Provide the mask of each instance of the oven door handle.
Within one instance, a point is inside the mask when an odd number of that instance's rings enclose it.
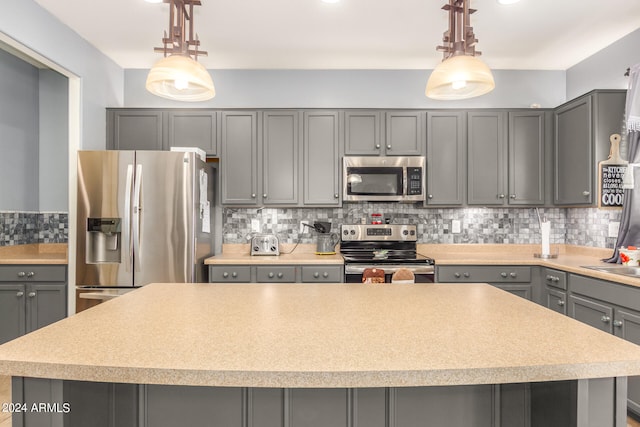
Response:
[[[410,271],[415,274],[434,274],[435,270],[433,265],[426,265],[422,266],[412,265],[391,265],[387,266],[383,265],[351,264],[345,264],[345,274],[363,274],[365,269],[370,268],[374,268],[384,270],[385,274],[393,274],[398,270],[402,268],[408,269]]]

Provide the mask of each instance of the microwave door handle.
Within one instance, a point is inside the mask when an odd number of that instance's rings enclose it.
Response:
[[[133,165],[129,164],[127,167],[126,175],[124,209],[123,223],[123,241],[128,243],[128,249],[127,247],[128,257],[125,269],[129,272],[132,271],[133,265],[132,266],[133,254],[133,246],[131,238],[131,217],[132,215],[131,202],[133,186]]]
[[[133,201],[134,204],[133,209],[133,234],[132,238],[133,242],[133,259],[134,271],[139,271],[139,262],[141,250],[140,239],[140,224],[142,220],[141,192],[143,173],[142,165],[138,164],[136,167],[135,182]]]

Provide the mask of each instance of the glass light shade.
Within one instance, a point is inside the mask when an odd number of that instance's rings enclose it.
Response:
[[[187,56],[175,54],[161,59],[152,67],[147,77],[146,84],[146,89],[150,92],[158,96],[174,100],[195,102],[209,100],[215,96],[215,89],[211,76],[204,66],[191,58]]]
[[[442,100],[456,100],[470,98],[486,94],[494,89],[495,85],[492,73],[488,66],[476,57],[465,55],[457,55],[446,59],[434,69],[428,80],[425,93],[427,97]]]

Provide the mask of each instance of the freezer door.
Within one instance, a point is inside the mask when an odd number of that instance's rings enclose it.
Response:
[[[193,153],[138,151],[136,155],[136,175],[133,193],[133,204],[132,236],[134,255],[134,286],[140,286],[151,283],[194,282],[195,248],[195,216],[199,213],[194,211],[196,192],[194,157]]]
[[[78,158],[76,283],[80,286],[133,286],[132,243],[130,237],[131,212],[135,151],[78,151]]]

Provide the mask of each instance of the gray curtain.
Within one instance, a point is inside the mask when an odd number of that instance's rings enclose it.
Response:
[[[632,172],[634,176],[634,188],[624,190],[624,202],[619,232],[612,257],[602,261],[613,263],[619,263],[619,248],[631,245],[640,247],[640,167],[633,167]],[[637,64],[630,69],[629,84],[626,98],[625,123],[628,132],[626,137],[627,159],[630,164],[640,163],[640,64]]]

